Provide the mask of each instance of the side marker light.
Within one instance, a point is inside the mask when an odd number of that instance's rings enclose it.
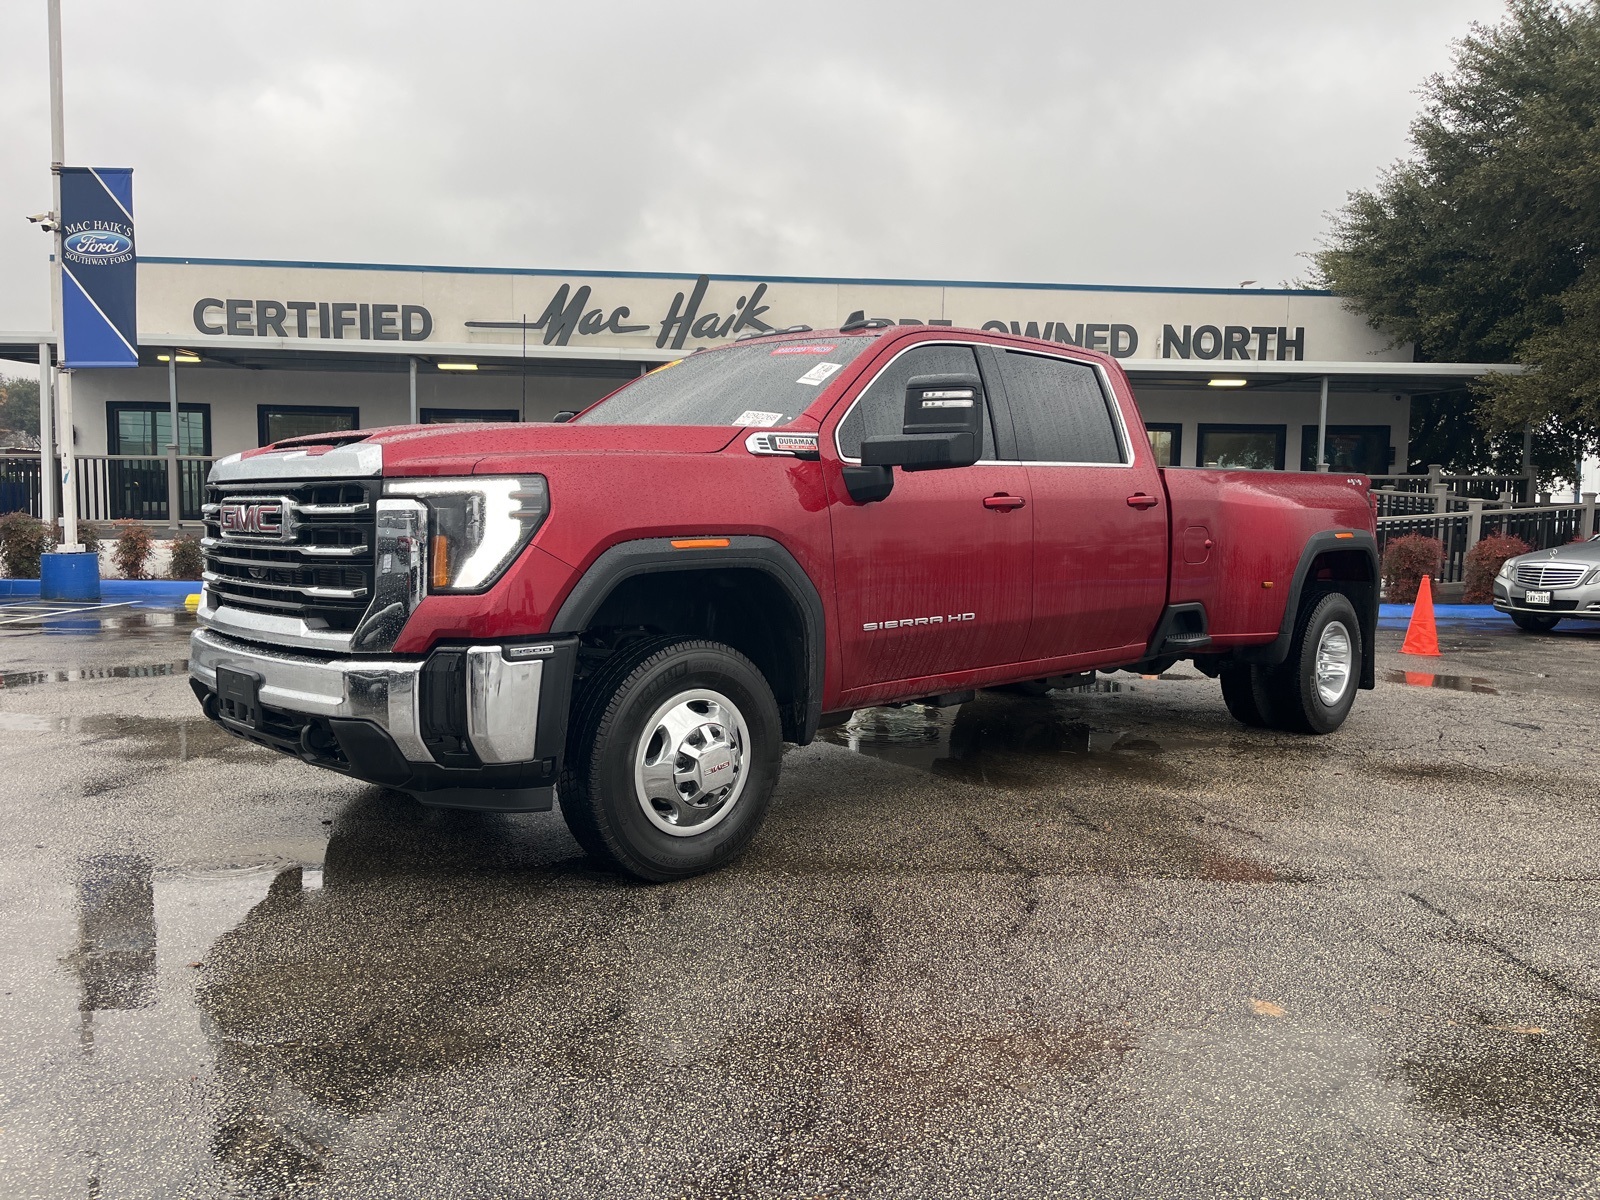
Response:
[[[671,548],[678,549],[725,548],[730,546],[730,538],[692,538],[690,539],[675,539],[670,541]]]

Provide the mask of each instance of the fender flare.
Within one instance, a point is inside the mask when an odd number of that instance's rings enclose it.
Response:
[[[798,744],[810,743],[820,723],[825,667],[825,615],[818,588],[789,551],[775,539],[753,535],[728,535],[729,546],[687,550],[675,549],[667,537],[625,541],[609,547],[585,570],[560,606],[550,626],[552,633],[582,633],[617,586],[635,576],[658,573],[734,568],[756,569],[770,576],[790,598],[802,618],[802,653],[806,691],[803,707],[794,714]]]
[[[1287,593],[1287,600],[1277,639],[1264,645],[1243,648],[1234,655],[1240,661],[1269,665],[1281,664],[1288,656],[1299,612],[1301,598],[1314,561],[1321,553],[1362,551],[1369,562],[1372,579],[1367,603],[1355,602],[1362,635],[1362,660],[1359,686],[1366,691],[1375,688],[1375,638],[1377,627],[1381,572],[1375,537],[1370,532],[1358,531],[1322,531],[1312,535],[1303,549]]]

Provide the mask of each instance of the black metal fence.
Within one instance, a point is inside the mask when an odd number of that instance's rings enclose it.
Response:
[[[1380,516],[1376,525],[1380,555],[1392,539],[1413,534],[1438,539],[1445,549],[1440,582],[1458,582],[1464,579],[1466,552],[1481,539],[1504,534],[1519,538],[1532,549],[1547,549],[1600,533],[1600,509],[1590,502],[1571,505],[1468,510],[1426,515]]]
[[[76,462],[78,520],[98,523],[129,519],[155,524],[169,524],[168,459],[102,455],[78,455]],[[36,454],[0,455],[0,513],[21,511],[42,517],[40,456]],[[179,521],[199,523],[205,481],[212,459],[180,456],[177,460],[179,489]],[[57,511],[61,510],[61,487],[58,476],[53,478]]]

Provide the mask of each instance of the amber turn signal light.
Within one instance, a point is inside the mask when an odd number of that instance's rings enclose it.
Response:
[[[450,586],[451,578],[449,567],[449,543],[445,536],[435,535],[432,540],[431,569],[431,583],[436,588],[446,588]]]

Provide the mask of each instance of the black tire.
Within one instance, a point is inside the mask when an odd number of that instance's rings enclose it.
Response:
[[[1321,735],[1337,730],[1347,717],[1358,691],[1363,651],[1360,622],[1351,601],[1340,592],[1309,595],[1303,602],[1287,660],[1268,671],[1267,688],[1270,695],[1271,715],[1276,727],[1287,731]],[[1325,630],[1336,623],[1342,625],[1348,642],[1347,672],[1336,701],[1330,705],[1320,694],[1317,675],[1318,651]]]
[[[1243,724],[1255,728],[1276,728],[1267,674],[1261,667],[1242,664],[1232,664],[1221,668],[1218,675],[1224,700],[1231,715]]]
[[[640,879],[657,883],[690,877],[724,866],[747,848],[763,821],[779,776],[782,752],[780,713],[768,683],[751,661],[731,647],[710,641],[658,637],[618,652],[584,684],[574,707],[559,794],[562,815],[576,840],[594,859]],[[685,835],[669,833],[658,822],[672,823],[658,806],[655,819],[647,814],[635,780],[636,760],[648,750],[646,725],[663,705],[700,690],[726,698],[749,735],[732,768],[742,781],[723,814],[721,804],[705,807],[707,831]]]
[[[1516,627],[1525,632],[1532,633],[1545,633],[1555,628],[1559,621],[1559,617],[1513,612],[1509,614]]]

